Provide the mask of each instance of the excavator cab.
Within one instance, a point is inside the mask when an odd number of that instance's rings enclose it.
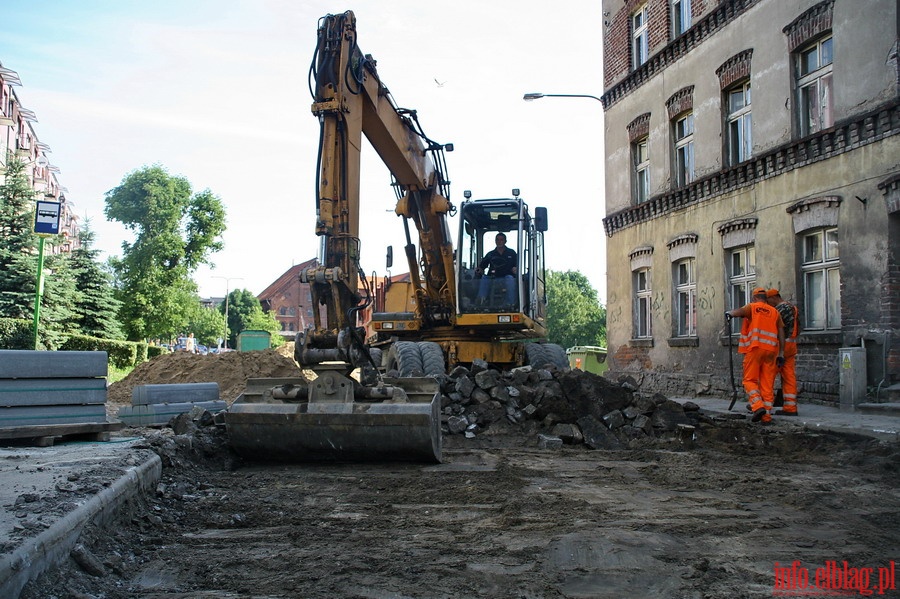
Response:
[[[518,190],[513,190],[515,198],[498,199],[466,200],[460,207],[460,222],[456,260],[458,271],[457,313],[462,314],[482,314],[517,313],[542,323],[546,315],[544,236],[547,227],[546,208],[537,208],[533,218],[524,201],[518,197]],[[516,267],[513,275],[505,274],[497,275],[488,254],[495,249],[497,238],[502,235],[505,239],[506,250],[515,253]]]

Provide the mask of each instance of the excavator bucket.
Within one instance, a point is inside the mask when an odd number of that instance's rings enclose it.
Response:
[[[379,386],[366,387],[334,370],[326,370],[311,382],[300,379],[250,379],[245,391],[224,414],[230,443],[239,454],[249,459],[302,462],[307,461],[402,461],[441,463],[440,398],[438,383],[432,378],[385,379]]]

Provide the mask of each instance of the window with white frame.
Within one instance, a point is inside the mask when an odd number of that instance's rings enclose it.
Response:
[[[685,32],[691,27],[692,23],[691,0],[671,0],[672,22],[673,38],[679,36]]]
[[[728,262],[726,266],[729,289],[726,308],[730,310],[743,306],[750,300],[750,293],[756,284],[755,257],[755,246],[748,245],[731,249],[727,255]],[[739,321],[735,319],[732,323],[732,334],[737,333],[739,329]]]
[[[642,268],[633,272],[634,301],[634,339],[648,338],[652,337],[652,329],[651,310],[652,294],[650,278],[650,268]]]
[[[833,125],[832,68],[833,58],[833,40],[830,35],[802,48],[796,54],[797,95],[800,136],[806,136]]]
[[[633,190],[634,200],[636,204],[646,202],[649,198],[650,180],[649,182],[650,165],[648,146],[648,138],[646,136],[632,144],[633,164]]]
[[[804,289],[804,329],[809,330],[839,329],[841,325],[840,302],[840,272],[838,234],[837,228],[824,228],[802,235],[802,270]]]
[[[649,54],[648,7],[644,5],[636,12],[632,14],[632,53],[633,61],[632,65],[634,69],[638,68],[648,60]]]
[[[727,121],[726,139],[728,164],[732,166],[747,160],[752,156],[751,120],[751,86],[748,80],[726,91]]]
[[[675,168],[675,183],[678,188],[688,184],[694,179],[694,117],[691,111],[675,119],[674,126]]]
[[[674,289],[676,316],[676,337],[691,337],[697,335],[696,322],[696,303],[697,289],[695,275],[696,262],[694,258],[687,258],[674,263]]]

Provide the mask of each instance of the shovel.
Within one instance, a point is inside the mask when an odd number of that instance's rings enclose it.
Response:
[[[730,321],[727,311],[725,314],[725,326],[728,339],[730,378],[732,389],[732,398],[728,410],[732,410],[736,402],[738,394],[735,382],[734,381],[734,366],[732,346],[732,341]]]

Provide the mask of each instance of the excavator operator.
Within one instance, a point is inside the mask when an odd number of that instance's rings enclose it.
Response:
[[[512,306],[515,302],[515,295],[516,291],[515,280],[517,273],[517,257],[516,252],[506,246],[507,239],[505,234],[501,232],[495,236],[496,248],[488,252],[481,261],[475,271],[477,275],[481,276],[477,298],[479,304],[484,303],[490,290],[491,284],[494,280],[504,280],[506,304]],[[485,270],[489,266],[489,274],[484,276]]]

